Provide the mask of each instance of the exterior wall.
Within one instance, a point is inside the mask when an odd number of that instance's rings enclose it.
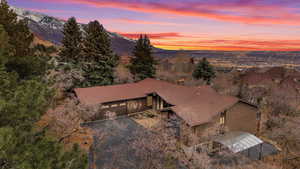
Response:
[[[175,115],[180,122],[180,127],[179,125],[180,130],[180,134],[179,138],[181,142],[182,143],[187,146],[191,146],[199,144],[205,142],[210,141],[212,137],[213,137],[220,134],[220,130],[221,126],[219,122],[220,116],[218,115],[214,117],[211,121],[212,122],[207,123],[192,127],[188,125],[185,121],[181,119],[176,115]]]
[[[126,115],[130,114],[144,111],[152,109],[157,110],[162,110],[163,108],[168,106],[168,104],[161,98],[157,95],[156,94],[154,95],[149,95],[146,97],[128,100],[118,101],[106,103],[102,103],[100,111],[93,117],[93,120],[99,120],[107,118],[105,117],[107,113],[108,112],[112,112],[116,113],[117,116]]]
[[[201,142],[205,141],[209,141],[211,137],[215,136],[220,134],[222,125],[220,123],[220,114],[218,114],[218,115],[214,117],[211,121],[211,122],[203,124],[196,126],[193,127],[193,128],[195,135],[201,139]]]
[[[116,101],[118,102],[114,102],[102,104],[102,107],[101,111],[103,112],[100,112],[106,114],[104,113],[108,111],[112,112],[115,112],[117,116],[123,115],[127,114],[127,101]]]
[[[161,100],[162,100],[156,93],[153,97],[153,109],[156,110],[160,110],[161,106]]]
[[[236,104],[226,112],[225,124],[228,130],[231,131],[241,131],[248,132],[253,134],[257,134],[258,122],[257,116],[258,110],[257,108],[246,103],[240,102],[239,102]]]
[[[145,98],[147,97],[143,98],[132,100],[127,101],[127,112],[128,114],[133,113],[144,111],[149,109],[152,107],[148,107],[147,104],[147,98]]]
[[[152,105],[151,105],[154,110],[164,110],[171,107],[172,106],[174,106],[170,104],[161,97],[159,95],[155,94],[153,95],[151,95],[151,97]]]
[[[145,98],[140,98],[138,99],[128,100],[111,102],[109,103],[105,103],[101,105],[101,108],[98,114],[97,113],[93,119],[94,120],[99,120],[107,118],[105,117],[107,112],[112,112],[116,113],[116,116],[119,116],[126,115],[143,111],[150,109],[152,108],[148,106],[147,105],[147,99]]]
[[[210,128],[214,127],[214,123],[212,122],[210,123],[206,123],[198,126],[192,127],[194,134],[199,137],[204,137],[202,136],[209,134],[204,131],[211,129]]]

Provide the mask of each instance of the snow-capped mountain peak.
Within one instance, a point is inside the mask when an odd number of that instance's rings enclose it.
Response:
[[[46,15],[36,12],[29,11],[24,9],[15,7],[11,7],[12,10],[17,14],[19,19],[23,19],[27,18],[32,20],[36,22],[40,22],[45,16]]]
[[[60,45],[63,37],[63,33],[62,33],[64,25],[66,21],[59,19],[55,17],[49,16],[45,14],[24,9],[15,7],[11,7],[16,13],[18,15],[18,19],[25,19],[28,21],[28,25],[32,32],[37,36],[43,39],[51,42],[55,44]],[[108,31],[109,36],[111,37],[112,43],[112,47],[115,52],[120,55],[130,55],[132,51],[135,44],[135,40],[130,39],[123,36],[119,34],[110,32]],[[80,27],[83,32],[84,25],[86,24],[80,24]]]

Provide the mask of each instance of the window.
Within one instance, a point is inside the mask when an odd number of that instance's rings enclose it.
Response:
[[[152,96],[147,96],[147,106],[152,106],[153,102],[153,100]]]
[[[106,109],[109,108],[109,105],[104,105],[103,104],[102,109]]]
[[[220,117],[220,123],[221,125],[225,125],[226,111],[225,112],[221,112]]]
[[[110,106],[113,108],[114,107],[118,107],[118,104],[114,104]]]
[[[220,124],[223,125],[225,124],[225,117],[221,117],[220,120]]]

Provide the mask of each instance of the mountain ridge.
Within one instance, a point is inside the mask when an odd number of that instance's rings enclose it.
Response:
[[[246,58],[251,60],[251,65],[257,59],[265,62],[269,62],[270,58],[277,60],[291,60],[291,63],[298,62],[300,63],[300,51],[289,52],[271,51],[227,51],[205,50],[167,50],[154,47],[153,50],[153,54],[157,59],[174,57],[182,55],[195,58],[199,58],[203,57],[219,59],[227,61],[239,61],[238,57],[240,57],[240,55],[244,55]],[[60,45],[63,37],[63,26],[66,22],[66,21],[49,15],[20,8],[15,7],[11,7],[17,14],[19,19],[24,19],[28,21],[28,26],[35,36],[42,40],[48,41],[56,45]],[[111,38],[112,48],[113,51],[120,56],[130,57],[134,48],[136,41],[132,39],[123,36],[117,33],[107,31],[107,32]],[[80,23],[80,28],[84,31],[85,24]]]
[[[28,22],[28,26],[30,29],[35,35],[43,40],[49,41],[54,44],[57,45],[61,45],[61,42],[63,38],[63,28],[66,21],[63,20],[58,18],[41,13],[28,10],[16,7],[11,7],[11,9],[15,11],[18,16],[18,19],[24,19]],[[117,33],[111,32],[106,30],[109,35],[111,38],[112,48],[115,53],[119,55],[124,55],[128,56],[131,55],[132,51],[134,48],[136,41],[123,36]],[[84,27],[86,24],[79,23],[79,25],[83,32],[84,32]]]

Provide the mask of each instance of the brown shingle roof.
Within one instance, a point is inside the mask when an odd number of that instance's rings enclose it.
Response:
[[[191,126],[196,126],[205,123],[210,122],[214,116],[237,103],[238,99],[235,97],[228,96],[224,96],[219,94],[209,86],[191,87],[177,85],[162,81],[153,79],[146,79],[137,83],[133,83],[120,85],[106,86],[86,88],[75,89],[76,94],[82,103],[89,104],[96,104],[115,101],[131,99],[137,98],[144,97],[149,93],[157,93],[161,97],[167,102],[173,105],[172,110],[187,123]]]
[[[131,84],[114,85],[108,86],[104,86],[85,88],[77,88],[76,87],[75,92],[80,101],[81,102],[88,105],[98,104],[103,103],[122,100],[132,99],[136,98],[145,97],[145,91],[143,87],[142,89],[138,83],[129,83]]]

